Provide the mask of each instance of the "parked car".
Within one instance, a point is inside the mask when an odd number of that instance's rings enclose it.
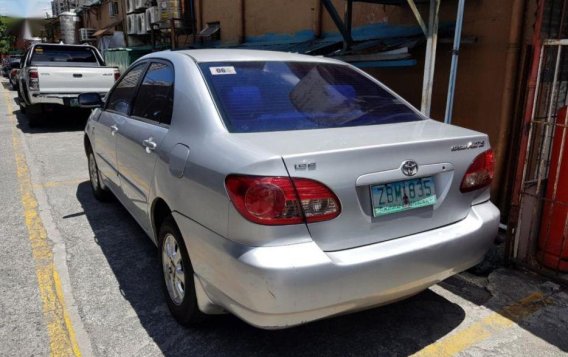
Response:
[[[9,63],[8,58],[6,58],[2,60],[1,72],[3,77],[7,78],[8,77],[9,69]]]
[[[134,62],[104,100],[96,92],[79,95],[81,106],[94,109],[86,125],[84,143],[94,197],[103,200],[112,191],[159,248],[165,295],[171,313],[183,325],[198,323],[205,315],[229,311],[254,326],[270,329],[288,327],[327,317],[376,306],[409,297],[450,276],[479,263],[496,238],[500,211],[490,202],[490,186],[495,166],[487,135],[428,119],[404,100],[368,74],[348,64],[332,59],[285,53],[245,50],[190,50],[152,53]]]
[[[14,68],[19,67],[20,63],[21,56],[17,55],[10,55],[3,61],[2,70],[2,76],[8,78],[11,70]]]
[[[19,62],[13,64],[8,76],[9,80],[9,82],[13,90],[17,90],[18,89],[18,85],[20,69],[20,64]]]
[[[27,115],[30,126],[37,125],[42,118],[43,111],[49,111],[57,107],[78,107],[77,97],[80,93],[89,92],[97,92],[102,96],[106,94],[120,75],[118,69],[114,67],[107,67],[97,49],[87,45],[71,45],[39,43],[31,46],[24,56],[24,60],[19,78],[19,102],[21,111]]]

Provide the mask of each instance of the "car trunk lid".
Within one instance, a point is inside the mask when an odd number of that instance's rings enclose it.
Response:
[[[307,178],[321,182],[331,189],[338,196],[342,209],[340,215],[333,220],[307,224],[312,239],[325,251],[341,250],[397,238],[451,224],[466,217],[475,198],[479,196],[479,192],[461,193],[459,187],[463,176],[476,156],[490,147],[486,135],[462,128],[442,124],[431,119],[417,122],[358,127],[245,134],[238,134],[242,140],[249,141],[261,149],[282,157],[290,176]],[[435,189],[435,202],[425,206],[394,213],[374,216],[371,187],[415,179],[431,179]],[[403,174],[402,167],[406,161],[413,161],[419,166],[413,177]]]

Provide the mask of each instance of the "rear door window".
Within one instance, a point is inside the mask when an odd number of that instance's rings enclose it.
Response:
[[[141,63],[136,65],[125,74],[117,84],[109,95],[107,103],[106,109],[112,111],[125,115],[129,115],[133,100],[136,94],[137,86],[147,66],[147,63]]]
[[[89,47],[77,46],[58,46],[38,45],[33,48],[33,50],[30,61],[32,66],[51,65],[62,65],[69,66],[70,64],[74,66],[90,66],[102,64],[102,61],[93,49]]]
[[[150,65],[140,86],[135,102],[132,115],[140,118],[165,124],[170,124],[172,115],[173,105],[174,71],[171,65],[163,62],[155,62]]]
[[[365,76],[345,65],[321,63],[269,61],[265,62],[221,62],[200,64],[201,70],[212,91],[229,132],[252,132],[298,130],[385,124],[424,120],[423,116],[385,88]]]

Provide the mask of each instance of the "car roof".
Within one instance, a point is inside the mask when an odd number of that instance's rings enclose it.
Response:
[[[167,58],[171,55],[180,54],[186,55],[192,58],[196,63],[215,62],[238,61],[285,61],[327,63],[343,64],[343,62],[336,60],[319,56],[304,55],[295,53],[272,51],[241,49],[197,49],[193,50],[187,50],[165,51],[152,54]]]

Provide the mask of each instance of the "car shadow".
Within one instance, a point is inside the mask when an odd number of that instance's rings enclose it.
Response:
[[[141,324],[165,356],[198,355],[335,355],[339,356],[356,355],[409,355],[420,350],[451,332],[465,319],[465,312],[461,307],[428,290],[412,298],[393,304],[361,312],[323,320],[284,330],[268,331],[255,328],[231,315],[212,316],[207,322],[197,328],[184,328],[177,324],[168,311],[161,289],[161,272],[155,246],[116,199],[104,205],[93,198],[89,182],[83,182],[77,186],[76,196],[83,209],[96,241],[105,257],[119,285],[122,294],[134,309]],[[113,313],[128,313],[119,311]]]
[[[12,111],[16,117],[17,121],[17,128],[27,134],[61,132],[80,131],[84,130],[90,111],[91,110],[79,109],[67,109],[65,108],[46,113],[42,117],[42,119],[39,125],[33,128],[29,126],[29,121],[27,116],[19,110]],[[14,104],[17,108],[17,100],[14,100],[15,104]]]

